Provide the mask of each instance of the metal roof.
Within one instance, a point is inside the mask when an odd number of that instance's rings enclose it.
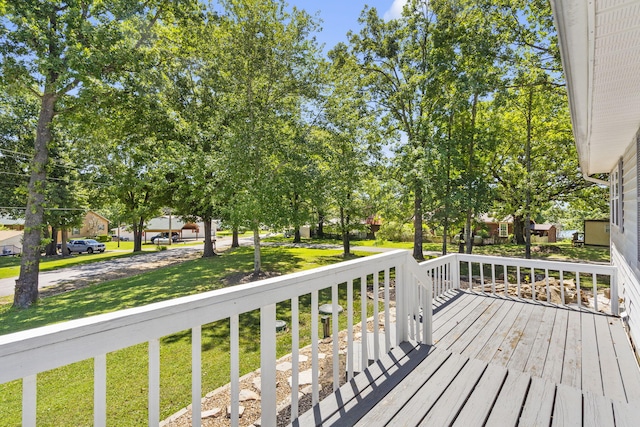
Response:
[[[560,43],[561,54],[567,82],[573,129],[582,170],[586,175],[610,172],[634,137],[640,125],[640,0],[551,0]]]

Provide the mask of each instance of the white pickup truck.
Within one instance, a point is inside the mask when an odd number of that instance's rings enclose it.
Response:
[[[104,244],[97,241],[93,239],[82,239],[80,240],[70,240],[67,244],[67,250],[70,255],[73,252],[81,253],[86,252],[90,254],[96,252],[104,252],[106,248]]]

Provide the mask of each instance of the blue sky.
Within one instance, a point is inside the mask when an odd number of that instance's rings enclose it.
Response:
[[[324,49],[325,52],[329,50],[339,42],[346,41],[346,34],[350,29],[357,33],[360,27],[358,21],[358,17],[366,4],[377,9],[379,14],[383,16],[387,19],[398,17],[406,0],[290,0],[286,0],[289,4],[305,10],[312,15],[315,15],[317,11],[322,21],[322,31],[316,35],[320,44],[325,44]]]

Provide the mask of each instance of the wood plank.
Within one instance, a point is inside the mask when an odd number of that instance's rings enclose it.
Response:
[[[555,394],[555,384],[537,377],[532,377],[530,386],[518,425],[519,427],[538,426],[549,426],[553,409],[553,405]]]
[[[640,402],[640,370],[628,338],[622,324],[622,320],[616,318],[613,323],[609,322],[609,326],[614,348],[622,376],[627,402]]]
[[[583,409],[584,413],[583,422],[583,427],[615,427],[612,403],[610,399],[602,396],[598,396],[588,391],[583,394]]]
[[[577,388],[581,388],[582,381],[581,376],[582,352],[580,317],[580,312],[571,310],[568,313],[567,333],[562,373],[561,383],[570,386]]]
[[[559,307],[556,311],[556,316],[547,354],[547,358],[543,370],[542,377],[559,383],[561,381],[565,351],[565,346],[568,324],[568,310]]]
[[[503,348],[498,357],[501,365],[506,366],[510,369],[522,371],[526,372],[525,367],[530,355],[535,349],[534,342],[539,334],[539,330],[546,314],[546,307],[542,306],[534,305],[531,314],[521,332],[519,339],[511,343],[513,347],[508,349]]]
[[[543,316],[536,336],[533,342],[531,351],[525,365],[524,370],[533,376],[542,377],[544,366],[548,358],[548,354],[552,333],[555,327],[556,313],[561,310],[554,307],[547,307],[542,310]],[[559,382],[560,376],[553,379],[553,382]]]
[[[513,303],[511,306],[511,310],[506,314],[492,335],[488,339],[476,354],[474,357],[489,362],[501,346],[505,337],[508,333],[509,330],[521,312],[527,305],[519,303]]]
[[[625,403],[618,401],[613,401],[613,407],[615,423],[616,427],[637,427],[638,425],[639,411],[636,405],[632,403]]]
[[[448,334],[440,339],[439,346],[449,349],[460,340],[460,345],[465,346],[467,342],[473,338],[473,335],[469,334],[469,330],[474,330],[478,326],[482,327],[493,315],[503,303],[500,299],[481,297],[487,299],[489,304],[481,304],[463,318],[456,318],[455,324],[452,322],[453,327]]]
[[[557,386],[555,404],[553,414],[552,427],[582,427],[582,393],[580,390],[561,384]]]
[[[506,378],[485,425],[490,426],[517,426],[519,415],[527,393],[531,379],[529,376],[521,372],[508,370],[507,378]],[[459,426],[464,427],[464,423]]]
[[[614,400],[626,401],[626,397],[623,382],[610,331],[609,322],[615,320],[615,318],[602,315],[594,315],[595,328],[597,337],[599,361],[602,379],[604,396]]]
[[[487,311],[484,315],[469,327],[465,334],[465,339],[456,341],[448,347],[449,351],[457,353],[463,353],[469,357],[474,357],[476,350],[473,349],[482,347],[486,341],[493,333],[502,320],[504,316],[509,310],[511,304],[505,304],[505,300],[499,300],[491,306],[491,311]],[[471,352],[464,351],[473,344],[471,343],[477,343],[471,347]]]
[[[438,401],[421,421],[419,426],[446,425],[450,425],[483,375],[487,366],[486,362],[475,359],[471,359],[464,367],[442,395]],[[412,418],[409,412],[407,420]]]
[[[462,409],[456,418],[452,426],[467,427],[483,426],[489,415],[507,375],[509,370],[497,365],[489,364],[487,368],[470,396]]]
[[[471,358],[475,358],[478,353],[484,346],[488,340],[496,334],[499,327],[513,308],[514,304],[512,301],[501,299],[502,303],[499,309],[483,327],[478,330],[470,341],[466,343],[462,342],[457,342],[450,349],[450,351],[463,353]]]
[[[323,419],[322,426],[328,426],[353,425],[373,408],[391,391],[409,375],[413,375],[413,371],[422,363],[426,363],[439,366],[449,357],[450,353],[440,350],[433,351],[427,357],[423,357],[424,351],[417,350],[403,360],[408,361],[402,366],[395,366],[363,388],[343,386],[332,403],[337,408],[332,415]],[[363,375],[357,376],[369,377],[371,373],[367,372]],[[300,423],[302,426],[311,424]]]
[[[440,365],[425,363],[415,370],[411,375],[406,378],[380,401],[371,411],[359,420],[356,426],[383,426],[388,424],[400,410],[405,410],[414,416],[420,413],[425,414],[437,400],[454,378],[467,362],[466,358],[459,355],[453,354]]]
[[[599,360],[597,340],[594,319],[594,315],[587,312],[581,312],[581,319],[582,353],[582,365],[581,369],[582,377],[582,384],[581,389],[591,391],[599,395],[603,395],[603,386]]]
[[[358,397],[359,393],[373,383],[381,378],[385,379],[396,374],[408,366],[414,367],[428,355],[435,352],[434,347],[425,347],[417,348],[411,344],[406,342],[401,344],[367,368],[366,373],[355,376],[352,380],[345,384],[335,393],[328,396],[310,410],[301,415],[292,425],[307,425],[318,424],[331,416],[347,403]]]
[[[473,296],[473,298],[459,310],[450,310],[442,316],[434,316],[433,325],[433,329],[434,343],[437,343],[443,339],[456,325],[458,321],[466,319],[477,307],[481,307],[482,312],[491,302],[485,298],[477,296]],[[465,300],[458,303],[461,304],[468,302]]]
[[[434,311],[434,329],[445,323],[454,316],[467,305],[476,302],[476,298],[471,294],[467,292],[459,292],[459,296],[448,298],[446,302],[441,303]]]
[[[506,366],[514,350],[524,333],[524,330],[533,311],[536,306],[533,304],[524,304],[524,306],[510,326],[503,334],[504,337],[498,348],[495,351],[490,357],[489,362],[498,364],[502,366]]]

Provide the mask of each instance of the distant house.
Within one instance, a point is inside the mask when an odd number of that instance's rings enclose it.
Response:
[[[610,245],[610,219],[603,219],[601,220],[584,220],[584,245],[606,246]]]
[[[0,215],[0,225],[11,230],[24,230],[24,218],[14,218],[7,215]]]
[[[109,220],[101,215],[93,211],[89,211],[85,215],[81,227],[75,227],[69,230],[67,236],[68,239],[92,237],[109,234]],[[60,230],[58,233],[58,242],[62,239]]]
[[[494,238],[508,238],[514,231],[513,220],[511,216],[508,216],[500,220],[493,217],[487,214],[484,214],[479,217],[479,221],[487,230],[490,236]]]
[[[532,242],[541,243],[555,243],[557,240],[557,230],[554,224],[531,224],[531,230]]]

